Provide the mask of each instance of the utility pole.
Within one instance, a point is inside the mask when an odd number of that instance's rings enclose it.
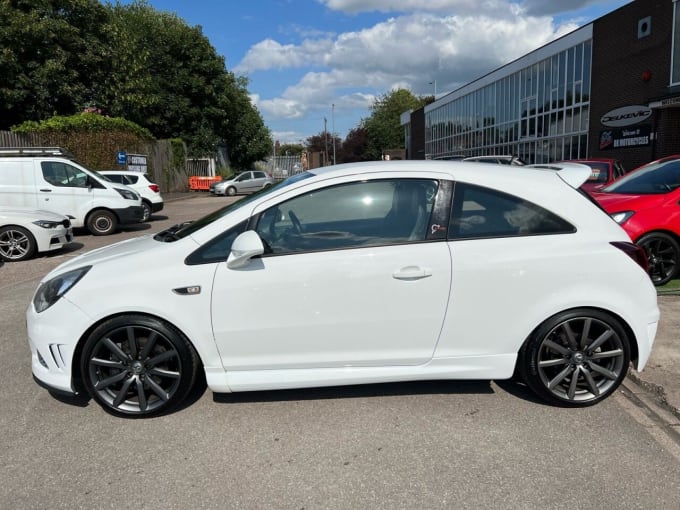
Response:
[[[337,164],[336,163],[336,139],[334,123],[334,112],[335,106],[333,102],[332,107],[332,136],[333,158],[333,165]]]
[[[434,85],[434,97],[436,101],[437,89],[437,84],[436,79],[431,82],[429,82],[430,85]]]
[[[324,162],[324,166],[328,165],[328,155],[329,157],[328,150],[327,127],[327,119],[328,118],[324,117],[324,156],[325,154]]]

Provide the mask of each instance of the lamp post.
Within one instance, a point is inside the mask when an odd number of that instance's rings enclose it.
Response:
[[[436,79],[431,82],[429,82],[430,85],[434,85],[434,97],[436,100],[437,90],[437,84]]]

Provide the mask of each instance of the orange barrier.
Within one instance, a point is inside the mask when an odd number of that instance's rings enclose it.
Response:
[[[211,183],[222,181],[222,177],[191,176],[189,179],[189,186],[191,190],[196,190],[205,191],[209,190]]]

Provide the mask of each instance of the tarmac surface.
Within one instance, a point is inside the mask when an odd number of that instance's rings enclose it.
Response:
[[[680,291],[675,294],[660,295],[658,301],[661,313],[661,317],[651,355],[645,368],[640,373],[631,368],[627,378],[651,396],[656,403],[671,413],[680,421]],[[163,194],[165,201],[180,200],[200,196],[205,192],[194,191]]]

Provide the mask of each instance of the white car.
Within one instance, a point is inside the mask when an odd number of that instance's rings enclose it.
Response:
[[[659,318],[656,292],[645,269],[646,256],[616,223],[577,189],[588,177],[591,169],[576,164],[556,169],[519,168],[511,174],[499,166],[443,161],[394,161],[331,166],[302,173],[190,223],[86,253],[55,269],[42,280],[26,312],[34,378],[54,392],[85,393],[114,415],[147,416],[168,412],[185,399],[202,370],[213,392],[226,392],[437,379],[522,379],[538,396],[555,405],[579,407],[598,403],[617,389],[632,362],[641,371],[649,358]]]
[[[105,170],[97,172],[104,176],[110,181],[125,185],[138,193],[142,199],[143,215],[142,221],[148,221],[153,213],[161,211],[164,206],[164,201],[160,192],[160,187],[153,181],[149,175],[141,172],[116,170]]]
[[[232,179],[215,182],[210,185],[209,192],[215,195],[222,195],[233,196],[237,194],[246,194],[253,193],[262,189],[270,186],[274,183],[273,178],[263,171],[247,171],[241,173]]]
[[[72,241],[73,237],[72,227],[69,219],[65,216],[48,211],[36,210],[21,208],[0,208],[0,259],[6,261],[22,261],[32,257],[39,252],[46,252],[60,249]]]

